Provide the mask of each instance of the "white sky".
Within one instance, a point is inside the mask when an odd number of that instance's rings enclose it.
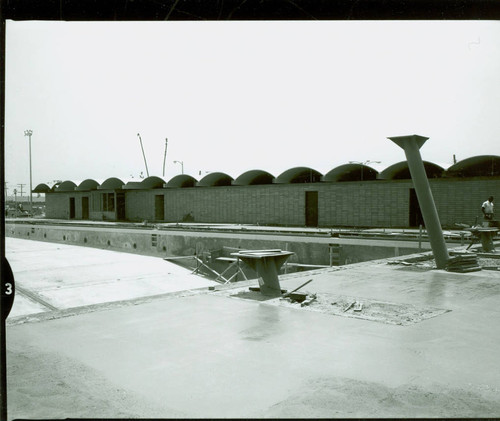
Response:
[[[500,21],[391,21],[210,22],[6,22],[6,115],[5,140],[6,178],[9,195],[19,182],[29,187],[29,150],[24,131],[32,128],[32,156],[33,186],[59,179],[77,181],[92,178],[103,181],[107,177],[138,178],[141,171],[146,173],[137,133],[141,134],[150,174],[169,180],[182,170],[173,160],[184,161],[184,172],[200,179],[206,171],[227,173],[235,178],[249,169],[263,169],[275,175],[295,166],[309,166],[323,173],[350,161],[382,161],[377,170],[405,159],[403,150],[385,138],[416,133],[430,138],[421,150],[423,159],[446,166],[451,165],[455,153],[458,160],[481,154],[500,155]],[[168,141],[166,175],[162,177],[165,137]]]

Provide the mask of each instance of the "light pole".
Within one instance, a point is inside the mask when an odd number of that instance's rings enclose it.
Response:
[[[33,213],[32,198],[32,169],[31,150],[31,138],[33,131],[31,130],[25,130],[24,135],[29,137],[29,155],[30,175],[30,212]]]
[[[184,173],[183,168],[183,161],[180,161],[174,160],[173,163],[177,163],[181,164],[181,171],[182,175]]]
[[[379,163],[382,161],[375,161],[367,160],[363,162],[357,161],[349,161],[350,164],[359,164],[361,169],[361,174],[360,176],[362,182],[363,180],[363,167],[368,164],[371,163]]]

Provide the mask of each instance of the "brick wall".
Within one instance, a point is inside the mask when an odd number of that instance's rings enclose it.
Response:
[[[368,181],[364,182],[347,182],[328,185],[322,185],[319,198],[319,226],[360,226],[383,227],[400,227],[408,225],[409,207],[409,189],[413,187],[411,181]]]
[[[165,213],[167,221],[178,222],[191,211],[196,222],[285,225],[294,226],[305,226],[305,201],[306,191],[318,191],[318,226],[408,226],[409,189],[412,185],[410,180],[405,182],[362,182],[326,184],[320,183],[308,183],[280,185],[215,187],[166,190]]]
[[[175,222],[181,221],[184,216],[192,212],[195,222],[257,224],[304,225],[304,212],[305,200],[304,185],[266,185],[260,186],[201,187],[193,188],[165,189],[165,215],[166,221]]]
[[[82,197],[88,197],[90,203],[90,194],[87,192],[74,192],[70,193],[66,193],[46,194],[46,218],[61,219],[70,219],[70,198],[74,198],[75,204],[75,219],[82,219]]]
[[[496,219],[500,219],[500,177],[478,177],[465,180],[461,179],[441,179],[431,180],[430,183],[439,216],[442,225],[451,226],[456,223],[465,223],[471,225],[476,221],[481,222],[483,217],[481,210],[481,205],[490,196],[496,197]]]
[[[64,193],[57,193],[53,194],[46,194],[46,218],[59,219],[69,219],[69,198],[68,194]]]
[[[141,221],[145,220],[152,221],[154,220],[154,195],[159,194],[157,190],[146,191],[134,190],[126,191],[125,208],[125,215],[127,220],[132,221]],[[163,192],[163,189],[159,191]]]
[[[195,222],[210,223],[259,224],[298,226],[305,226],[305,201],[306,191],[318,191],[318,223],[319,227],[340,226],[386,227],[409,227],[409,197],[413,184],[411,180],[388,181],[378,180],[359,182],[280,184],[248,186],[200,187],[189,188],[157,189],[148,191],[132,190],[126,191],[126,219],[132,221],[155,221],[155,195],[161,194],[165,196],[165,222],[180,222],[187,214],[192,213]],[[441,224],[446,227],[453,227],[455,223],[471,224],[482,219],[481,204],[492,194],[500,203],[500,177],[479,177],[466,179],[433,179],[429,181]],[[69,219],[69,197],[75,197],[76,220],[81,218],[81,192],[76,194],[58,193],[46,195],[47,218]]]

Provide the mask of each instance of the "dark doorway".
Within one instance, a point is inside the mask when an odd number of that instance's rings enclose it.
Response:
[[[424,226],[424,222],[421,211],[415,190],[413,188],[409,190],[410,194],[409,199],[409,227],[417,227],[421,225]]]
[[[311,227],[318,227],[318,191],[306,191],[305,204],[305,218],[306,226]]]
[[[155,220],[158,221],[163,221],[164,219],[164,195],[156,195],[155,198]]]
[[[69,217],[70,219],[74,219],[75,217],[75,198],[69,198]]]
[[[124,221],[126,217],[125,214],[125,194],[123,193],[116,193],[116,204],[117,220]]]
[[[87,197],[82,197],[82,219],[84,220],[88,220],[89,218],[89,198]]]

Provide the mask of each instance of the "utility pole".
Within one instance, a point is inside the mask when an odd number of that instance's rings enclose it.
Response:
[[[165,165],[167,153],[168,138],[166,138],[165,141],[165,150],[164,154],[163,169],[163,176],[165,176]]]
[[[25,130],[24,135],[29,137],[29,155],[30,175],[30,209],[31,213],[33,209],[32,200],[32,170],[31,151],[31,137],[33,133],[33,131],[31,130]]]
[[[142,152],[145,164],[147,176],[149,177],[149,173],[148,169],[145,155],[144,151],[141,137],[139,133],[137,133],[137,135],[139,138]]]
[[[22,202],[23,190],[23,186],[25,186],[25,184],[18,184],[19,188],[20,186],[20,192],[21,200]]]

